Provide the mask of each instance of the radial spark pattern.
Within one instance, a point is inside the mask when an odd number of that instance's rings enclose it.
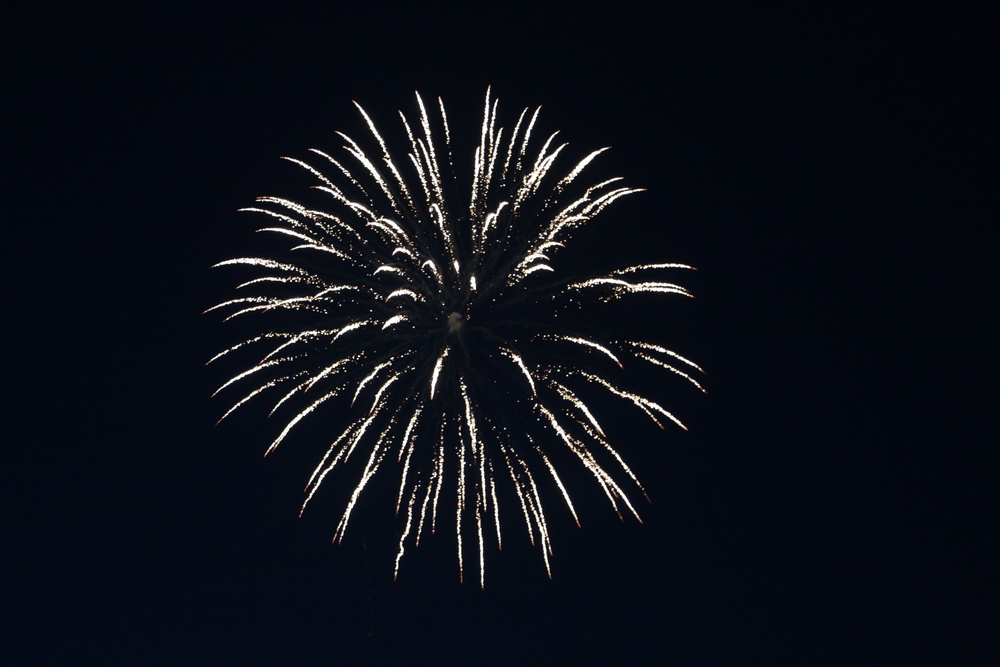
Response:
[[[543,498],[555,496],[579,525],[578,515],[560,472],[573,460],[590,474],[619,514],[639,516],[623,485],[645,492],[600,425],[594,402],[623,401],[659,425],[681,422],[655,400],[626,389],[630,369],[642,365],[664,369],[702,389],[692,375],[701,370],[691,361],[655,343],[599,334],[586,306],[640,293],[691,296],[685,288],[659,278],[664,272],[693,267],[669,263],[638,264],[595,277],[562,279],[552,262],[578,230],[615,200],[638,191],[615,178],[585,187],[577,183],[582,171],[606,148],[592,152],[566,172],[554,168],[566,144],[557,145],[555,133],[533,148],[532,135],[540,111],[524,109],[510,132],[498,126],[496,101],[487,91],[479,146],[475,149],[471,179],[463,186],[455,175],[448,122],[442,102],[428,110],[418,93],[419,120],[416,125],[399,113],[410,145],[404,158],[395,157],[365,111],[357,106],[372,135],[373,154],[342,133],[344,159],[313,149],[313,163],[287,158],[310,173],[326,202],[321,210],[278,197],[262,197],[250,211],[268,218],[263,229],[293,246],[279,259],[246,256],[216,265],[253,267],[256,276],[238,286],[245,295],[214,306],[235,316],[257,315],[263,331],[212,358],[258,351],[249,366],[219,388],[247,387],[223,418],[252,400],[270,396],[273,409],[289,416],[267,451],[274,451],[297,425],[337,400],[350,407],[350,416],[309,479],[303,510],[334,470],[346,469],[352,487],[333,540],[341,541],[359,497],[375,476],[388,469],[397,477],[396,509],[401,525],[395,572],[408,545],[417,545],[449,514],[454,519],[460,577],[473,551],[482,586],[486,543],[502,544],[501,517],[519,516],[530,540],[539,547],[548,573],[552,550]],[[507,492],[513,502],[501,506]]]

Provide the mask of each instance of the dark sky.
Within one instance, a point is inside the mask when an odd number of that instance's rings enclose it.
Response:
[[[562,9],[410,2],[408,8],[328,2],[316,7],[211,7],[197,11],[140,4],[5,11],[3,48],[6,349],[2,486],[5,631],[0,653],[6,664],[559,664],[775,665],[999,664],[995,325],[996,283],[987,278],[996,252],[996,44],[985,14],[925,3],[905,11],[748,9],[699,3],[697,11],[566,4]],[[652,497],[641,524],[619,520],[582,479],[583,528],[553,515],[554,579],[519,536],[488,563],[487,588],[458,584],[451,539],[444,536],[408,558],[400,583],[391,583],[392,539],[359,522],[340,546],[330,545],[337,508],[296,517],[312,456],[294,447],[263,460],[274,426],[251,412],[216,428],[225,403],[208,398],[227,371],[203,365],[235,336],[203,309],[231,295],[232,278],[207,268],[250,247],[253,222],[234,212],[264,193],[295,197],[309,182],[277,157],[339,146],[334,130],[363,135],[353,99],[391,128],[396,108],[413,109],[412,91],[445,97],[453,127],[475,133],[485,86],[491,85],[509,119],[524,106],[544,105],[541,128],[560,131],[578,152],[612,144],[605,167],[649,191],[607,211],[607,224],[581,240],[579,261],[649,254],[699,267],[686,281],[699,299],[651,314],[670,344],[707,368],[707,397],[674,385],[664,398],[691,427],[690,432],[637,428],[623,447]]]

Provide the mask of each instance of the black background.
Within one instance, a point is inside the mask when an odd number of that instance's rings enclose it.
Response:
[[[330,3],[314,6],[48,6],[4,11],[4,81],[5,428],[2,465],[4,638],[0,650],[12,664],[389,664],[595,663],[705,665],[998,664],[996,371],[995,286],[988,269],[996,252],[996,37],[984,12],[922,2],[903,9],[790,9],[698,4],[698,10],[623,6],[409,3],[400,6]],[[602,168],[649,190],[608,210],[575,250],[581,262],[644,257],[695,264],[699,273],[682,277],[699,298],[691,303],[664,300],[649,316],[668,344],[707,367],[707,397],[672,385],[665,398],[692,430],[635,429],[623,449],[651,493],[642,524],[617,521],[593,485],[580,481],[583,528],[553,513],[554,579],[518,532],[488,561],[487,588],[458,583],[451,538],[444,536],[408,556],[399,583],[391,583],[392,541],[358,523],[341,546],[330,546],[336,507],[296,517],[312,456],[289,446],[262,461],[275,426],[250,413],[214,428],[226,404],[208,397],[229,371],[203,364],[236,335],[203,309],[231,295],[232,278],[207,267],[253,248],[253,221],[234,212],[263,193],[295,198],[309,181],[277,156],[340,146],[333,130],[366,133],[350,101],[359,100],[387,132],[396,132],[395,109],[415,110],[411,91],[444,96],[456,135],[474,137],[487,84],[509,120],[524,106],[544,105],[540,129],[559,130],[577,153],[612,144]]]

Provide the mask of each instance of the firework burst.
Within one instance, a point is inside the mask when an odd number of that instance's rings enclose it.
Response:
[[[353,460],[359,472],[333,538],[341,541],[361,493],[377,474],[390,468],[398,478],[395,508],[401,524],[394,574],[406,549],[436,529],[445,511],[454,516],[460,577],[473,550],[482,586],[487,541],[502,545],[500,487],[513,489],[512,513],[521,518],[550,575],[551,542],[540,487],[550,485],[579,525],[577,512],[555,463],[573,459],[590,473],[617,513],[640,517],[622,484],[645,493],[633,472],[611,444],[586,396],[628,403],[658,425],[681,422],[657,402],[624,387],[629,366],[660,367],[702,389],[692,375],[701,369],[685,358],[655,343],[596,334],[585,318],[587,304],[642,293],[691,296],[685,288],[659,278],[664,272],[693,267],[670,263],[642,264],[583,279],[561,279],[551,263],[578,230],[614,201],[638,191],[615,178],[581,187],[577,178],[605,148],[590,153],[566,172],[552,169],[566,144],[557,145],[555,133],[532,149],[538,111],[523,110],[512,130],[506,132],[497,121],[497,103],[488,90],[470,184],[463,187],[455,177],[450,134],[444,104],[428,110],[418,93],[419,123],[399,114],[410,144],[404,159],[396,159],[367,113],[358,105],[378,152],[371,154],[343,133],[344,160],[315,149],[313,164],[285,157],[310,173],[326,202],[322,210],[277,197],[259,197],[259,206],[245,209],[268,218],[262,230],[291,242],[284,258],[243,257],[216,265],[252,267],[256,276],[238,286],[243,295],[209,309],[230,311],[227,318],[257,315],[263,331],[212,358],[258,350],[251,365],[219,388],[248,387],[221,419],[254,399],[270,396],[273,409],[290,415],[267,452],[279,447],[296,425],[337,398],[352,414],[309,479],[303,511],[329,474]]]

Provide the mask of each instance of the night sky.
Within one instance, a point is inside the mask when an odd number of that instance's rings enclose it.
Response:
[[[5,311],[3,508],[2,661],[6,664],[334,664],[1000,665],[1000,635],[995,349],[997,186],[997,36],[984,13],[924,3],[904,11],[767,9],[700,3],[695,11],[573,3],[528,7],[405,2],[407,8],[330,2],[314,7],[95,5],[5,10],[3,50]],[[488,84],[510,125],[522,107],[543,105],[540,130],[559,131],[576,155],[613,145],[596,171],[648,189],[605,210],[572,251],[581,267],[646,258],[694,264],[698,273],[679,276],[697,300],[662,299],[636,317],[662,341],[705,367],[707,396],[671,382],[657,394],[691,429],[660,429],[623,410],[617,442],[651,496],[638,507],[645,523],[619,520],[584,471],[569,472],[583,527],[552,504],[553,580],[513,520],[503,552],[488,555],[486,588],[459,583],[452,534],[409,552],[399,582],[392,583],[393,524],[368,505],[339,546],[329,544],[341,508],[324,505],[298,519],[303,485],[315,463],[316,446],[343,427],[320,420],[265,460],[262,455],[279,425],[252,408],[216,428],[227,402],[209,396],[238,367],[206,367],[204,362],[239,336],[204,309],[231,296],[235,278],[209,266],[260,247],[254,218],[235,212],[263,194],[298,198],[312,181],[278,156],[340,147],[335,131],[366,134],[350,100],[360,101],[386,131],[396,132],[396,108],[414,113],[413,91],[445,98],[460,155],[471,155]]]

